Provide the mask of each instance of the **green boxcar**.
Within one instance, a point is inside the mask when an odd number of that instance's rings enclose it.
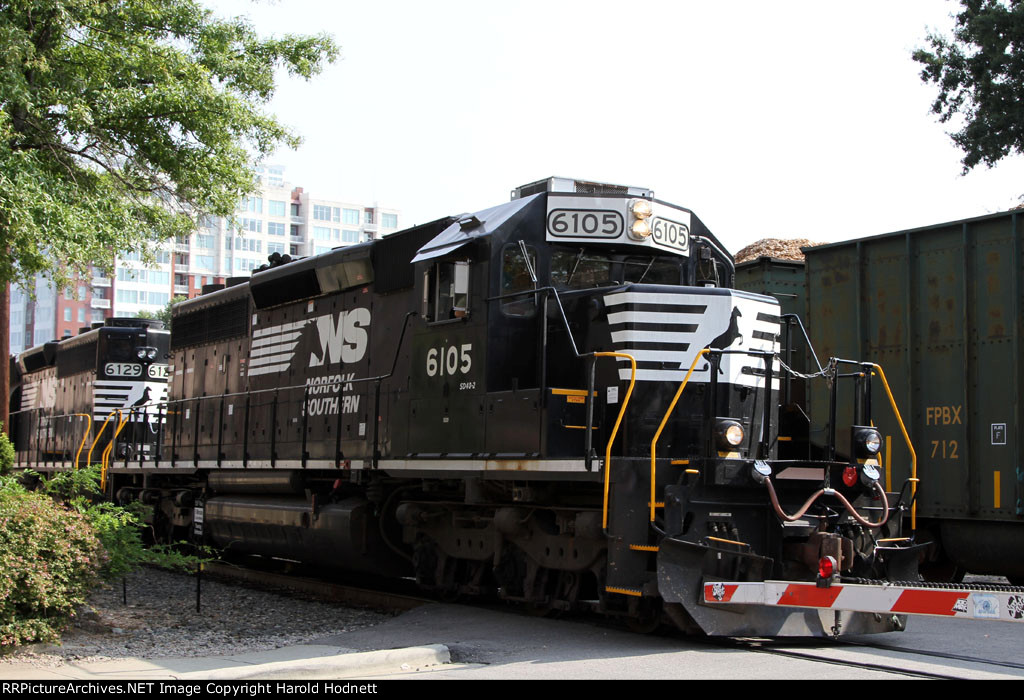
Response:
[[[1024,393],[1022,294],[1024,271],[1021,213],[1008,212],[806,249],[805,320],[818,357],[868,358],[882,366],[917,454],[917,540],[935,540],[927,570],[936,578],[955,577],[963,572],[1004,575],[1024,583],[1024,472],[1021,468],[1021,399]],[[873,414],[886,439],[882,460],[888,490],[898,490],[910,477],[911,458],[879,377],[872,379]],[[768,291],[780,271],[767,264],[743,277],[743,288]],[[828,393],[825,383],[811,383],[809,415],[828,416]],[[850,381],[840,380],[838,425],[848,421]],[[811,425],[811,441],[821,444],[828,422]],[[792,275],[793,262],[784,262],[783,275]],[[841,452],[849,436],[836,435]]]

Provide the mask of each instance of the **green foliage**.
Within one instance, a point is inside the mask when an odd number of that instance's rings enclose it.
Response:
[[[40,492],[28,491],[12,476],[0,476],[0,595],[0,648],[38,641],[55,641],[77,608],[84,603],[89,588],[102,580],[114,581],[142,565],[153,565],[180,571],[194,571],[198,564],[214,557],[212,551],[200,549],[194,554],[185,554],[170,546],[144,547],[143,536],[152,508],[136,502],[122,508],[101,499],[99,468],[92,468],[58,473],[48,480],[40,480]]]
[[[952,39],[939,35],[929,34],[930,49],[917,49],[912,58],[925,66],[921,74],[922,81],[939,86],[939,94],[931,108],[943,124],[958,115],[963,119],[963,128],[951,134],[953,142],[966,154],[962,161],[964,174],[979,163],[991,166],[1010,153],[1024,153],[1024,4],[1018,0],[962,0]]]
[[[105,552],[105,559],[99,573],[104,580],[114,581],[145,564],[175,570],[192,570],[200,562],[212,558],[211,554],[187,555],[168,545],[145,546],[143,535],[152,516],[152,507],[136,501],[122,507],[105,501],[100,490],[100,468],[93,466],[88,468],[58,473],[41,485],[43,491],[84,516],[91,525]]]
[[[0,280],[27,280],[40,271],[51,275],[60,288],[115,251],[138,251],[151,262],[153,242],[192,233],[198,214],[230,216],[239,198],[257,185],[250,165],[285,144],[295,147],[299,138],[262,110],[274,93],[277,68],[308,79],[337,57],[337,47],[327,35],[261,39],[244,19],[218,19],[194,0],[8,0],[0,4],[0,148],[0,238],[9,255],[0,256]]]
[[[0,578],[0,647],[9,647],[28,642],[57,640],[60,631],[77,607],[83,604],[89,587],[96,582],[103,557],[103,550],[86,517],[80,513],[60,507],[53,499],[43,494],[27,492],[12,477],[0,477]]]
[[[187,297],[182,295],[174,295],[160,312],[155,313],[144,311],[139,312],[138,316],[142,318],[148,318],[162,321],[166,330],[171,331],[172,312],[173,306],[183,301],[187,300]]]
[[[1,422],[0,424],[0,475],[9,473],[14,464],[16,459],[16,455],[14,447],[11,441],[4,430]]]

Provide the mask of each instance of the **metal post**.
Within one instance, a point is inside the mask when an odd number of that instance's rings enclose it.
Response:
[[[244,422],[243,449],[243,468],[248,466],[249,453],[248,448],[250,421],[250,394],[246,392]]]
[[[591,356],[589,359],[589,366],[586,402],[586,422],[585,445],[585,467],[587,471],[592,471],[593,452],[592,448],[593,432],[593,408],[594,406],[593,395],[595,385],[596,363],[596,357]],[[606,470],[609,465],[605,465]]]
[[[279,394],[279,389],[275,389],[272,405],[271,426],[271,440],[270,459],[272,467],[276,466],[277,455],[276,448],[277,417]]]
[[[705,423],[704,428],[705,442],[704,451],[706,456],[711,457],[717,455],[714,446],[714,421],[717,414],[717,376],[722,357],[721,352],[712,349],[707,356],[710,375],[706,388],[708,392],[705,398]]]
[[[193,466],[198,467],[199,455],[198,449],[200,426],[200,397],[195,397],[195,414],[193,420]]]
[[[172,432],[172,442],[171,465],[173,469],[176,465],[179,431],[179,423],[181,411],[181,405],[177,405],[174,414],[174,426]],[[180,402],[176,402],[176,404],[180,404]]]
[[[148,409],[142,406],[141,413],[141,421],[138,427],[139,439],[138,444],[139,450],[138,461],[140,469],[143,465],[144,457],[144,447],[149,441],[150,430],[148,418]]]
[[[309,385],[307,384],[303,390],[302,409],[302,422],[301,424],[302,434],[300,460],[303,468],[307,467],[308,452],[307,448],[308,428],[308,415],[309,417],[308,403]]]
[[[834,461],[836,452],[836,424],[837,402],[839,371],[839,363],[833,363],[832,380],[830,390],[830,403],[829,424],[827,452],[829,461]]]
[[[223,448],[224,413],[225,405],[225,396],[222,392],[222,397],[220,401],[219,414],[218,440],[217,443],[217,465],[218,467],[222,466]]]
[[[130,448],[134,441],[132,439],[133,436],[137,437],[136,409],[134,407],[129,410],[129,420],[128,427],[129,431],[128,435],[128,439],[124,453],[124,466],[127,470],[130,453]]]
[[[66,452],[68,427],[71,420],[71,416],[67,416],[63,426],[60,451],[62,464],[67,464],[67,459]]]
[[[338,387],[338,422],[335,427],[334,446],[334,465],[337,469],[341,467],[341,462],[345,457],[341,450],[341,432],[344,427],[342,423],[343,417],[341,409],[345,402],[345,384],[343,381]]]
[[[158,467],[162,456],[162,445],[164,420],[165,420],[163,403],[158,405],[157,424],[157,434],[155,447],[154,462],[155,466]]]
[[[774,358],[774,354],[769,353],[764,356],[765,364],[765,387],[764,402],[762,418],[762,426],[761,439],[758,451],[759,455],[762,459],[768,459],[769,455],[769,441],[771,425],[771,414],[773,410],[772,395],[773,368]]]
[[[380,402],[381,380],[379,377],[375,382],[375,405],[374,416],[373,439],[373,463],[372,465],[374,469],[378,468],[380,456],[379,442],[380,410]]]
[[[873,367],[870,363],[864,365],[865,382],[864,393],[864,416],[862,425],[870,425],[872,421],[872,381],[871,379]]]

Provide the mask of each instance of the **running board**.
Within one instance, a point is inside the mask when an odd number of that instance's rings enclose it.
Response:
[[[708,582],[703,583],[702,603],[712,606],[745,605],[843,611],[852,611],[890,615],[921,615],[967,619],[1000,620],[1010,622],[1024,622],[1024,588],[1011,587],[955,586],[917,585],[905,582],[895,583],[880,582],[871,584],[835,583],[825,588],[812,583],[784,581],[742,582]]]

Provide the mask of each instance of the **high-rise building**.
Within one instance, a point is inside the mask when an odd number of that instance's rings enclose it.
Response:
[[[240,202],[233,221],[219,217],[206,217],[191,236],[165,243],[156,253],[156,264],[144,265],[138,253],[123,252],[116,258],[114,278],[105,278],[96,270],[92,279],[58,294],[44,278],[36,278],[35,301],[19,290],[11,289],[10,351],[15,354],[42,342],[67,337],[110,316],[127,317],[162,311],[173,296],[195,297],[206,284],[224,284],[229,277],[248,276],[275,252],[300,257],[322,253],[330,249],[377,238],[399,229],[399,210],[350,200],[328,199],[285,182],[283,167],[270,165],[256,168],[262,182],[258,192]]]

